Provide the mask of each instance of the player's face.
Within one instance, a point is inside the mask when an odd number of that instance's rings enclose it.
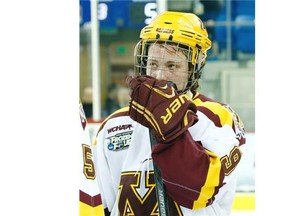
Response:
[[[186,87],[189,75],[187,59],[186,55],[181,50],[177,49],[177,45],[167,44],[154,44],[149,47],[148,53],[148,58],[146,74],[151,76],[157,78],[155,79],[160,79],[174,82],[176,85],[178,90],[182,90]]]

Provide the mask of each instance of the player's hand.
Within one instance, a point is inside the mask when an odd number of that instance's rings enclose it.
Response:
[[[198,118],[196,114],[196,107],[191,98],[184,94],[177,94],[176,90],[164,80],[158,80],[150,76],[138,76],[136,77],[127,77],[127,83],[131,89],[130,94],[131,100],[129,106],[129,114],[132,119],[145,126],[152,129],[157,142],[166,143],[174,139],[184,132],[189,127],[197,122]]]

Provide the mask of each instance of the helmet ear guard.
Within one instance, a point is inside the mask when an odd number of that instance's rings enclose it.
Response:
[[[203,67],[204,67],[206,63],[205,58],[206,60],[206,53],[201,53],[201,48],[197,43],[196,45],[197,49],[197,53],[195,59],[195,69],[194,71],[195,75],[195,79],[200,79],[202,74]]]
[[[140,40],[137,44],[134,49],[134,71],[136,75],[146,75],[147,64],[148,58],[148,48],[152,42],[145,42],[144,44],[143,40]]]

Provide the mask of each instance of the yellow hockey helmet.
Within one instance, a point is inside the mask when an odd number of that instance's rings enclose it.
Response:
[[[149,45],[156,42],[169,43],[174,43],[183,48],[184,47],[190,52],[188,62],[192,72],[190,77],[189,84],[185,90],[189,89],[194,90],[193,87],[194,83],[200,78],[202,69],[206,62],[207,52],[211,47],[212,44],[210,39],[208,38],[208,34],[204,25],[200,18],[194,14],[190,13],[176,12],[170,11],[166,11],[154,18],[150,24],[142,29],[140,33],[140,40],[136,46],[134,54],[135,60],[135,72],[141,74],[145,74],[145,67],[146,63],[145,59],[147,56],[147,52]]]

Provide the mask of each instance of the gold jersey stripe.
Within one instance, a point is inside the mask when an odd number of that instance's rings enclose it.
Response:
[[[209,169],[207,175],[206,181],[201,190],[200,194],[198,198],[194,203],[193,205],[193,209],[198,209],[203,208],[207,206],[207,201],[214,195],[215,191],[215,186],[218,186],[219,184],[219,179],[221,168],[221,163],[219,157],[215,154],[207,150],[206,151],[209,156],[210,160],[210,164]]]
[[[129,107],[127,106],[122,108],[121,108],[117,110],[108,116],[102,123],[102,124],[106,123],[109,119],[116,115],[117,117],[119,113],[121,113],[129,111]]]
[[[123,112],[127,112],[129,111],[129,107],[127,106],[122,108],[121,108],[118,110],[117,110],[108,116],[101,124],[98,130],[97,135],[99,132],[100,131],[101,131],[105,124],[108,120],[114,117],[121,116],[121,114],[125,113]],[[93,143],[93,146],[97,145],[96,144],[95,140]]]
[[[227,109],[223,108],[223,107],[221,104],[213,102],[207,101],[203,102],[198,98],[194,100],[193,101],[197,107],[200,106],[205,107],[215,114],[219,116],[220,123],[223,127],[224,124],[227,124],[231,126],[232,128],[233,120],[233,119],[231,115]]]
[[[235,196],[232,207],[233,210],[255,210],[255,193],[251,193],[238,192]]]
[[[105,216],[104,209],[103,211],[103,206],[102,204],[95,207],[93,207],[84,203],[80,201],[79,204],[79,216]]]

